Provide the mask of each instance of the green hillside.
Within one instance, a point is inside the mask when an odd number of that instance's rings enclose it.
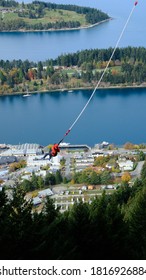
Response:
[[[25,3],[20,4],[14,1],[10,1],[0,0],[0,31],[26,30],[41,30],[68,29],[76,28],[87,27],[93,24],[97,24],[99,22],[109,19],[108,15],[98,10],[86,7],[81,7],[74,5],[66,5],[47,3],[43,2],[35,1],[30,4],[23,4]]]

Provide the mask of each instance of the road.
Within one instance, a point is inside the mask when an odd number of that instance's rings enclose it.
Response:
[[[131,175],[139,178],[141,174],[142,166],[143,168],[144,161],[139,161],[141,162],[138,162],[136,169],[134,171],[130,172]]]

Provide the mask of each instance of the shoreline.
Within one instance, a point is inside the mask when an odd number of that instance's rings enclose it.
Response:
[[[54,93],[59,92],[61,93],[66,92],[71,93],[70,91],[85,90],[94,90],[95,87],[77,87],[73,88],[64,88],[53,89],[47,90],[49,89],[43,90],[32,91],[30,92],[29,90],[29,94],[32,95],[37,93],[38,94],[48,93],[52,92]],[[141,88],[146,88],[146,82],[145,84],[137,85],[119,86],[101,86],[96,89],[98,90],[102,90],[119,89],[131,89],[129,88],[133,89],[136,88],[134,89]],[[14,92],[12,93],[0,94],[0,97],[16,95],[22,95],[22,96],[26,94],[26,92]]]
[[[79,30],[92,28],[96,26],[111,20],[113,20],[113,18],[109,18],[102,21],[98,22],[97,23],[85,26],[82,26],[74,28],[69,28],[53,29],[55,28],[44,30],[46,29],[42,30],[32,30],[34,29],[28,30],[21,29],[19,30],[4,30],[0,31],[0,33],[4,33],[5,32],[9,33],[16,32],[24,33],[31,32],[53,32],[58,31],[56,32],[61,31],[66,31]]]

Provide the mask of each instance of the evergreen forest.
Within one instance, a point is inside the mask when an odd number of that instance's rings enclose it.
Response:
[[[41,259],[78,260],[91,259],[111,260],[115,259],[120,260],[125,259],[142,260],[146,259],[146,222],[145,217],[146,213],[146,163],[145,161],[141,174],[141,178],[136,179],[132,187],[129,186],[128,183],[122,183],[120,187],[112,195],[108,195],[103,191],[102,195],[97,197],[90,204],[81,202],[76,203],[68,210],[62,213],[57,208],[56,210],[52,199],[48,198],[44,206],[43,210],[39,213],[33,209],[32,202],[25,199],[25,192],[24,188],[20,183],[13,191],[13,196],[8,198],[4,189],[0,193],[0,258],[8,260],[19,259]]]
[[[0,60],[0,94],[23,93],[27,88],[30,92],[39,91],[49,91],[61,89],[68,89],[72,88],[76,89],[81,88],[94,88],[101,76],[108,62],[113,50],[111,47],[107,49],[95,49],[79,51],[75,53],[71,53],[58,56],[56,59],[50,59],[44,62],[40,61],[36,63],[28,61],[17,60],[9,61]],[[121,87],[134,86],[145,86],[146,80],[146,49],[143,47],[128,47],[124,48],[117,48],[101,83],[99,87],[104,87],[117,86]]]

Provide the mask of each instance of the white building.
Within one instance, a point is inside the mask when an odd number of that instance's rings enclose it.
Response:
[[[50,158],[52,159],[50,161],[48,156],[48,159],[47,157],[44,159],[42,159],[42,156],[29,156],[27,159],[27,166],[30,167],[39,167],[43,166],[50,165],[50,170],[55,169],[57,170],[60,169],[60,157],[59,155],[55,157]]]
[[[41,198],[37,196],[38,197],[34,197],[32,203],[33,201],[33,205],[36,206],[41,204],[42,202]]]
[[[2,155],[6,156],[10,156],[14,155],[19,157],[20,155],[20,157],[30,155],[28,156],[33,156],[38,154],[42,154],[42,149],[41,149],[39,144],[24,143],[26,144],[15,145],[11,145],[10,144],[9,149],[8,149],[3,152],[2,151]]]
[[[53,195],[53,193],[50,188],[43,190],[38,192],[38,197],[41,198],[46,198],[44,197],[49,196]]]
[[[27,166],[30,167],[39,167],[44,166],[48,165],[46,164],[51,165],[51,161],[50,163],[49,159],[47,159],[43,160],[41,155],[41,157],[37,157],[37,158],[34,156],[31,156],[27,157]]]
[[[130,160],[122,159],[124,160],[120,159],[122,160],[118,160],[118,164],[121,171],[132,171],[133,169],[133,162]]]

